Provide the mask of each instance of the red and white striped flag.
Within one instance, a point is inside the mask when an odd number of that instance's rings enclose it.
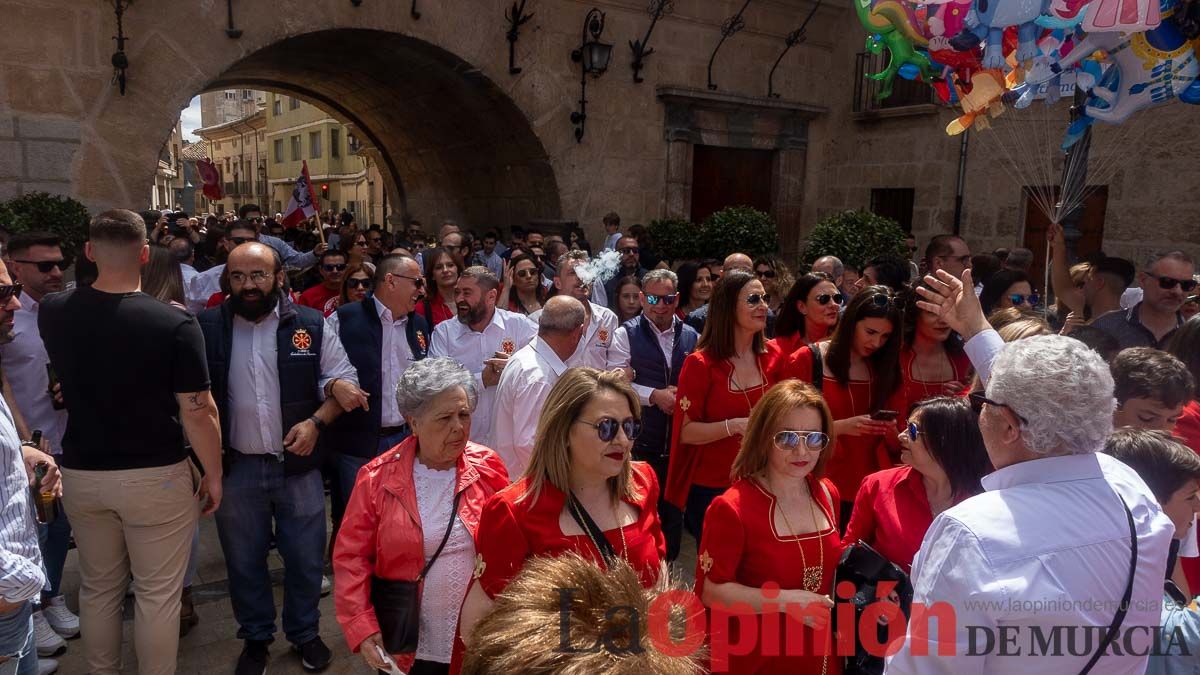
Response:
[[[302,171],[295,184],[292,195],[282,219],[281,224],[285,227],[295,227],[309,218],[318,213],[318,200],[311,181],[306,160],[302,165]]]

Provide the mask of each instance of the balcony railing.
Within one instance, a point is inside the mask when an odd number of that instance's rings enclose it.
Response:
[[[224,192],[227,196],[236,195],[236,182],[225,182],[224,187]]]
[[[266,195],[268,192],[267,185],[267,181],[255,181],[255,195]]]
[[[928,82],[916,80],[907,80],[897,75],[893,80],[893,90],[890,96],[882,100],[877,100],[877,95],[882,88],[883,82],[869,79],[864,75],[885,71],[890,56],[886,49],[883,54],[858,53],[856,59],[854,99],[854,112],[858,113],[913,106],[940,103]]]

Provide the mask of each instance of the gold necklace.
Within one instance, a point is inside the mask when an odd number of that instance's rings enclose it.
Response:
[[[822,583],[824,571],[823,566],[823,545],[818,535],[819,564],[815,567],[808,567],[803,547],[798,537],[800,533],[792,526],[782,503],[772,485],[771,489],[787,527],[793,536],[801,555],[803,574],[803,589],[812,593],[818,593]],[[810,508],[810,517],[816,527],[814,502],[815,498],[808,489],[808,501]]]

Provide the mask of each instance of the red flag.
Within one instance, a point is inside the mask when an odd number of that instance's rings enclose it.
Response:
[[[317,213],[318,199],[312,185],[306,161],[303,161],[301,175],[297,178],[290,201],[281,222],[284,227],[295,227]]]
[[[220,173],[210,159],[200,159],[195,161],[197,171],[203,182],[203,194],[209,199],[215,201],[221,200],[224,196],[220,180]]]

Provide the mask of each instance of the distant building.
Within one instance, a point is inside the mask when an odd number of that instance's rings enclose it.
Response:
[[[156,167],[154,182],[149,195],[149,207],[158,210],[179,210],[184,183],[182,179],[180,154],[183,143],[180,122],[177,120],[170,136],[161,149]]]
[[[222,200],[208,203],[204,211],[213,213],[236,212],[242,204],[253,203],[262,205],[265,212],[268,196],[267,141],[265,135],[266,118],[265,111],[260,109],[246,116],[213,126],[196,129],[193,133],[200,137],[207,146],[208,154],[220,174],[224,196]]]
[[[265,105],[266,92],[247,89],[228,89],[206,92],[201,94],[201,127],[214,127],[246,117],[254,113]]]

